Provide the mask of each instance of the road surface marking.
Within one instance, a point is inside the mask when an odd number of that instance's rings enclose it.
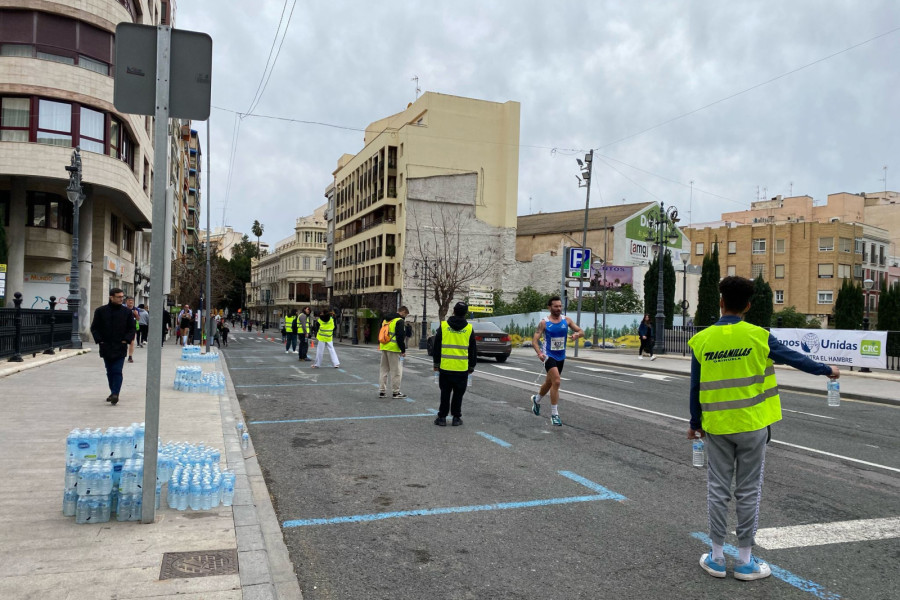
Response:
[[[504,370],[510,370],[519,371],[529,375],[543,375],[543,372],[536,372],[538,373],[531,372],[526,368],[508,366],[504,365],[499,365],[495,364],[494,367]],[[572,379],[560,376],[561,381],[569,381]]]
[[[478,431],[477,434],[501,446],[506,448],[511,447],[511,444],[500,439],[485,432]]]
[[[653,373],[643,373],[639,375],[642,378],[651,379],[661,381],[668,381],[673,378],[668,375],[664,375]]]
[[[756,543],[766,549],[782,549],[826,545],[831,544],[896,538],[900,537],[900,518],[892,518],[868,519],[760,529],[756,535]]]
[[[827,416],[810,413],[806,412],[787,409],[781,408],[785,412],[789,412],[798,414],[802,414],[815,417],[826,419],[834,420],[836,418]]]
[[[821,585],[809,580],[805,579],[771,563],[766,561],[771,569],[772,576],[802,591],[807,592],[822,600],[838,600],[842,597],[838,594],[825,590]],[[739,555],[738,549],[730,544],[725,544],[724,549],[724,553],[736,559]],[[709,538],[705,533],[695,532],[690,535],[708,545],[712,544]]]
[[[602,490],[600,494],[585,496],[579,496],[517,502],[512,502],[428,509],[423,509],[327,518],[292,520],[284,521],[282,525],[285,528],[333,524],[368,522],[393,518],[401,518],[413,516],[428,516],[523,508],[558,505],[607,500],[623,500],[625,497],[567,471],[559,471],[565,476],[592,489]]]
[[[251,384],[234,386],[237,388],[246,388],[269,387],[287,387],[310,386],[355,386],[366,385],[366,386],[371,385],[365,382],[355,383],[357,382],[335,382],[333,383],[298,383],[276,384]]]
[[[358,416],[302,419],[276,420],[250,421],[249,424],[269,424],[292,423],[306,423],[332,421],[357,420],[364,420],[413,417],[426,417],[433,416],[436,411],[416,414],[394,415]]]
[[[624,380],[612,377],[587,373],[582,373],[582,375],[595,378],[599,378],[605,380],[609,380],[626,383],[634,383],[629,380]]]

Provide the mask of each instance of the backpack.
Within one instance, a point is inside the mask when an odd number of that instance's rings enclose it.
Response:
[[[380,344],[387,344],[391,342],[394,337],[390,330],[391,321],[383,321],[380,331],[379,330],[378,340]]]

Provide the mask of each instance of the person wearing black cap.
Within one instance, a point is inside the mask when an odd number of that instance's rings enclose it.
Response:
[[[462,399],[467,387],[468,374],[473,372],[477,363],[476,343],[473,328],[464,318],[469,308],[464,302],[458,302],[453,309],[453,315],[443,322],[435,335],[433,349],[433,360],[434,370],[439,372],[440,403],[438,415],[434,421],[434,425],[445,426],[448,413],[452,415],[452,426],[461,426],[461,407]]]

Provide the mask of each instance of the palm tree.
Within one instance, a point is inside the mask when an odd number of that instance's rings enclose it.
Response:
[[[257,257],[261,256],[260,255],[260,242],[259,240],[264,231],[264,227],[258,220],[254,220],[253,224],[251,228],[251,232],[257,237]]]

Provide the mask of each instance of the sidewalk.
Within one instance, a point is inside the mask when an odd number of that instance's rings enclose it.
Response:
[[[851,372],[848,367],[841,366],[841,397],[900,406],[900,373],[884,372],[860,373],[857,369]],[[671,355],[658,355],[654,362],[645,357],[642,361],[638,359],[636,349],[623,350],[615,349],[588,349],[580,348],[578,359],[611,366],[633,368],[654,372],[690,376],[690,356],[682,357],[680,353]],[[775,365],[779,387],[784,390],[817,393],[825,397],[825,378],[808,374],[788,366]],[[571,348],[567,353],[569,358],[574,358]]]
[[[302,599],[300,589],[252,446],[243,452],[234,426],[241,413],[225,362],[201,363],[206,371],[216,369],[226,371],[228,394],[220,397],[173,391],[171,383],[180,360],[180,348],[171,339],[163,349],[160,403],[160,439],[203,443],[222,450],[223,465],[237,473],[234,505],[206,511],[175,511],[167,507],[165,487],[154,524],[112,521],[94,525],[76,525],[74,518],[62,516],[66,435],[72,428],[122,426],[143,421],[147,349],[135,349],[135,364],[125,364],[125,381],[117,407],[103,401],[109,393],[103,363],[95,351],[80,355],[70,351],[66,360],[45,361],[33,368],[3,377],[7,364],[0,365],[0,393],[4,413],[0,423],[0,523],[0,598],[20,599],[177,598],[188,599]],[[220,550],[232,551],[211,568],[201,569],[207,576],[186,576],[191,569],[175,569],[176,578],[160,579],[164,552],[196,553],[200,558],[187,560],[186,565],[204,565],[203,555]]]

